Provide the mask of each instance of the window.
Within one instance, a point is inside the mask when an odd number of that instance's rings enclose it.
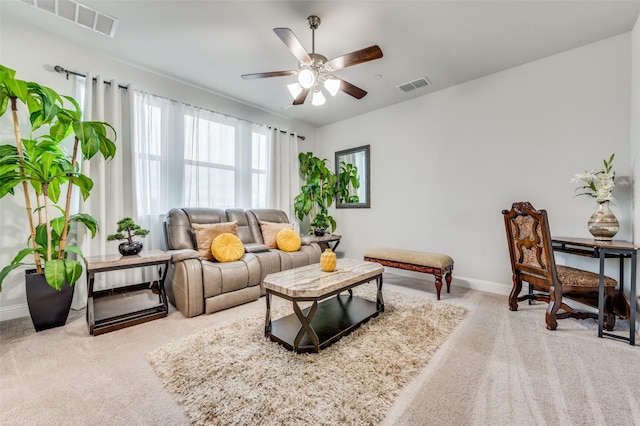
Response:
[[[184,185],[186,206],[229,208],[236,206],[235,190],[236,186],[236,134],[234,126],[217,122],[204,118],[200,118],[190,115],[185,115],[185,141],[184,160],[185,176]]]
[[[135,92],[135,151],[137,201],[140,214],[164,214],[172,207],[253,208],[266,208],[268,187],[267,180],[270,148],[267,127],[226,116],[140,92]]]
[[[254,131],[252,134],[252,164],[251,168],[252,188],[252,195],[251,204],[253,208],[267,208],[267,202],[268,184],[267,185],[268,144],[267,131],[260,133]]]

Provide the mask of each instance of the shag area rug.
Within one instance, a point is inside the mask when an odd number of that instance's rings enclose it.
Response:
[[[297,354],[264,337],[264,315],[254,315],[221,328],[209,329],[159,348],[146,356],[168,390],[184,408],[191,422],[197,425],[292,425],[301,424],[324,425],[374,425],[382,420],[402,388],[427,364],[435,350],[440,346],[466,313],[465,309],[383,289],[386,312],[364,324],[357,330],[316,354]],[[375,301],[373,289],[357,289],[354,294]],[[272,309],[272,319],[289,313],[289,308],[282,305]]]

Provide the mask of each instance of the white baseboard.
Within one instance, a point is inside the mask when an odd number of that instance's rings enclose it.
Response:
[[[509,295],[512,285],[508,284],[494,282],[458,276],[453,275],[452,286],[456,286],[498,294]],[[434,278],[432,275],[411,271],[393,268],[385,267],[385,271],[396,275],[405,276],[418,279],[421,279],[433,282]]]
[[[512,284],[507,284],[488,281],[471,278],[463,277],[454,277],[452,283],[461,287],[493,293],[498,294],[505,295],[509,295],[512,288]]]
[[[5,307],[0,307],[0,321],[4,321],[23,317],[27,317],[30,315],[29,312],[28,305],[25,303],[21,304],[13,305]]]

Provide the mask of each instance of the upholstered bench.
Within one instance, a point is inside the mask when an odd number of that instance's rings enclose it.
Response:
[[[447,284],[447,293],[450,293],[450,286],[452,279],[452,274],[454,261],[450,256],[443,254],[388,248],[375,248],[366,252],[364,256],[364,260],[378,263],[384,266],[401,269],[431,274],[435,275],[435,284],[437,295],[439,301],[442,285],[442,278],[444,277]]]

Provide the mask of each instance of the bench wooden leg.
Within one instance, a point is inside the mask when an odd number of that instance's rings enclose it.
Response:
[[[440,300],[441,289],[442,287],[442,275],[438,273],[435,274],[435,284],[437,295],[437,300]],[[449,287],[449,283],[447,281],[447,287]]]
[[[452,280],[452,276],[451,272],[447,272],[445,276],[445,278],[447,285],[447,293],[450,293],[450,287]]]

